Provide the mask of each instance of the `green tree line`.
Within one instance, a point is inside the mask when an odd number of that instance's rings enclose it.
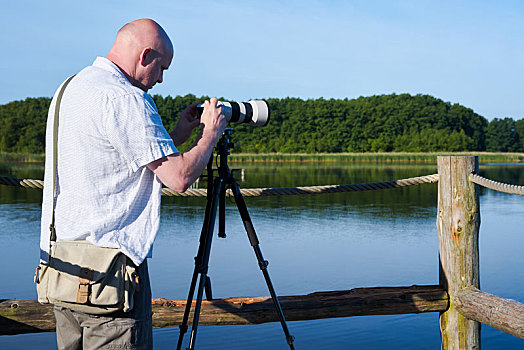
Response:
[[[271,118],[267,127],[256,127],[240,124],[233,125],[235,145],[233,152],[254,153],[329,153],[352,152],[430,152],[480,151],[501,152],[524,152],[524,119],[496,118],[490,121],[466,107],[449,103],[428,95],[391,94],[349,99],[327,99],[271,98],[267,100],[271,110]],[[50,98],[28,98],[22,101],[16,101],[0,106],[0,152],[40,153],[44,151],[46,121]],[[154,95],[154,100],[167,130],[173,129],[180,113],[187,105],[205,100],[206,96],[197,97],[189,94],[185,96],[165,97]]]

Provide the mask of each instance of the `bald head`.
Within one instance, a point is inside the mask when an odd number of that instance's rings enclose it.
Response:
[[[159,24],[150,19],[139,19],[124,25],[118,32],[113,48],[123,48],[131,46],[135,46],[135,48],[143,48],[149,46],[155,49],[162,49],[164,48],[168,50],[172,53],[173,51],[173,46],[167,34]]]
[[[163,76],[162,72],[169,67],[174,53],[173,46],[167,34],[159,24],[150,19],[139,19],[125,25],[118,31],[116,39],[107,57],[121,69],[131,83],[147,92],[154,84],[162,82]]]

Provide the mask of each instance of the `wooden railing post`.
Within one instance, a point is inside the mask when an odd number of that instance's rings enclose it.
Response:
[[[454,298],[457,292],[464,288],[471,286],[479,289],[479,272],[478,235],[480,223],[479,204],[479,195],[475,184],[469,181],[468,177],[470,173],[478,173],[478,157],[468,156],[440,156],[438,160],[439,183],[438,188],[438,205],[437,224],[439,245],[440,267],[440,285],[449,292],[450,304],[448,310],[440,314],[440,326],[442,346],[443,350],[468,349],[480,349],[480,323],[464,318],[456,309]]]

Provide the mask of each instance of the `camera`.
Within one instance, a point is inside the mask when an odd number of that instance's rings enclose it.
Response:
[[[222,111],[228,122],[239,123],[244,123],[255,126],[265,126],[268,124],[270,117],[270,111],[268,103],[262,100],[251,100],[247,102],[226,102],[218,101],[216,106],[222,106]],[[203,104],[200,104],[196,107],[200,115],[203,110]]]

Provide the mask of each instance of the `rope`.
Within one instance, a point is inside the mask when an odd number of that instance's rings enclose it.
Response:
[[[241,189],[242,195],[246,197],[265,196],[290,195],[321,194],[325,193],[354,192],[387,189],[430,183],[438,182],[438,174],[384,182],[357,184],[334,185],[303,187],[277,188],[257,188]],[[24,179],[20,179],[8,177],[0,177],[0,184],[21,187],[43,189],[43,181],[39,180]],[[204,197],[208,194],[206,189],[189,189],[183,193],[176,192],[167,188],[162,188],[162,195],[166,196],[189,197]],[[225,194],[232,197],[232,191],[228,189]]]
[[[387,189],[417,185],[427,183],[433,183],[438,182],[438,174],[423,176],[384,182],[357,184],[335,185],[303,187],[277,188],[259,188],[241,189],[242,195],[246,197],[263,196],[292,195],[318,194],[344,192],[354,192]],[[524,186],[512,185],[494,181],[475,174],[469,174],[469,180],[477,184],[493,190],[513,194],[524,195]],[[0,177],[0,185],[16,186],[18,187],[43,189],[43,180],[21,179],[9,177]],[[204,197],[208,194],[206,189],[189,189],[183,193],[179,193],[166,188],[162,188],[162,195],[166,196],[189,197]],[[232,196],[231,190],[227,190],[226,195]]]
[[[277,188],[255,188],[241,189],[241,192],[244,197],[268,196],[291,195],[322,194],[327,193],[357,192],[364,191],[388,189],[417,185],[427,183],[433,183],[438,182],[438,174],[424,176],[383,182],[356,184],[334,185],[303,187]],[[190,189],[183,193],[179,193],[166,188],[164,188],[161,193],[166,196],[197,197],[204,197],[207,193],[207,189]],[[232,197],[232,191],[228,189],[225,194]]]
[[[267,196],[290,195],[322,194],[327,193],[355,192],[388,189],[438,182],[438,174],[430,175],[383,182],[357,184],[335,185],[300,187],[278,188],[255,188],[241,189],[242,195],[246,197]],[[7,177],[0,177],[0,184],[21,187],[43,189],[43,180],[20,179]],[[166,196],[187,197],[204,197],[208,194],[206,189],[189,189],[182,193],[176,192],[167,188],[162,188],[162,195]],[[233,196],[232,192],[229,188],[226,192],[226,196]]]
[[[469,174],[469,180],[477,184],[496,191],[520,195],[524,195],[524,186],[520,186],[508,184],[503,183],[494,181],[480,176],[475,174]]]
[[[43,189],[45,183],[41,180],[24,179],[20,179],[9,177],[0,177],[0,184],[11,186],[23,187],[26,188],[32,188]]]

